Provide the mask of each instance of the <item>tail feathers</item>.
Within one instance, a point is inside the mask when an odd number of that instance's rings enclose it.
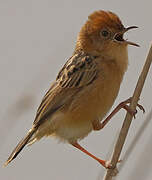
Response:
[[[21,140],[13,151],[6,162],[4,163],[4,167],[8,165],[11,161],[17,157],[17,156],[28,142],[29,142],[30,139],[37,129],[38,128],[33,127],[33,128],[29,130],[28,134]]]

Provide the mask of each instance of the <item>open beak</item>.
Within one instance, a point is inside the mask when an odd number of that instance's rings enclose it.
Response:
[[[124,29],[121,33],[117,33],[114,37],[114,41],[121,42],[125,42],[127,44],[135,46],[140,47],[139,45],[133,42],[126,40],[123,39],[123,34],[129,30],[131,29],[138,28],[137,26],[131,26],[129,27]]]

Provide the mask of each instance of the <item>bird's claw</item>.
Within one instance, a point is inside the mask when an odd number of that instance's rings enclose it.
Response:
[[[143,111],[144,114],[145,112],[145,110],[143,106],[139,104],[137,104],[137,107],[142,111]]]
[[[123,106],[122,106],[130,115],[134,117],[134,120],[136,118],[137,110],[132,110],[127,104],[123,104]]]
[[[113,167],[113,166],[110,161],[105,161],[105,168],[108,169],[112,169]]]
[[[135,110],[130,109],[130,107],[126,104],[131,103],[132,97],[128,99],[127,100],[122,102],[121,105],[126,111],[127,109],[127,112],[129,112],[131,116],[135,117],[134,118],[135,120],[136,116],[137,112],[138,112],[136,108]],[[143,106],[139,104],[137,104],[137,106],[139,109],[143,111],[144,114],[145,112],[145,110]]]
[[[114,169],[116,167],[111,164],[111,161],[105,161],[105,168],[110,169]],[[122,161],[123,160],[118,160],[117,164],[118,163],[121,163]]]
[[[136,108],[134,111],[132,109],[132,113],[130,113],[134,118],[135,120],[136,116],[137,112],[138,112]]]

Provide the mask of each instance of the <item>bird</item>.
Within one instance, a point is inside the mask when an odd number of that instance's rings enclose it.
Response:
[[[88,16],[88,19],[82,27],[78,35],[75,48],[73,53],[59,72],[55,80],[43,98],[41,103],[36,113],[36,116],[31,128],[26,135],[18,144],[5,163],[4,166],[8,165],[11,161],[17,157],[17,156],[26,145],[30,145],[44,137],[49,137],[54,136],[61,141],[70,144],[97,161],[105,168],[110,168],[110,164],[107,164],[107,161],[99,158],[92,154],[80,145],[79,141],[87,136],[91,131],[98,131],[102,129],[116,112],[123,108],[130,112],[131,116],[137,113],[132,111],[127,104],[131,102],[131,98],[119,104],[108,117],[107,115],[114,103],[119,91],[121,83],[128,66],[128,45],[139,46],[138,44],[124,39],[124,33],[129,31],[131,29],[137,28],[137,26],[124,27],[119,17],[114,12],[102,10],[97,10]],[[138,105],[141,109],[143,108],[139,105]],[[103,119],[107,116],[107,119]]]

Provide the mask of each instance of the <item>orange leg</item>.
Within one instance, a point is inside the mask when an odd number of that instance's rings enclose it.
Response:
[[[89,152],[81,146],[76,142],[77,143],[73,143],[72,145],[77,148],[81,151],[83,152],[97,161],[103,166],[106,168],[111,168],[111,164],[104,160],[98,158]]]
[[[137,112],[137,110],[133,111],[131,110],[127,104],[131,102],[131,98],[127,99],[127,100],[120,103],[111,113],[104,121],[100,123],[100,121],[94,121],[93,124],[93,129],[95,130],[99,130],[103,128],[110,120],[119,110],[123,108],[124,109],[130,113],[135,119],[135,116]],[[139,109],[143,111],[144,114],[145,110],[140,104],[137,104],[137,107],[139,107]]]

